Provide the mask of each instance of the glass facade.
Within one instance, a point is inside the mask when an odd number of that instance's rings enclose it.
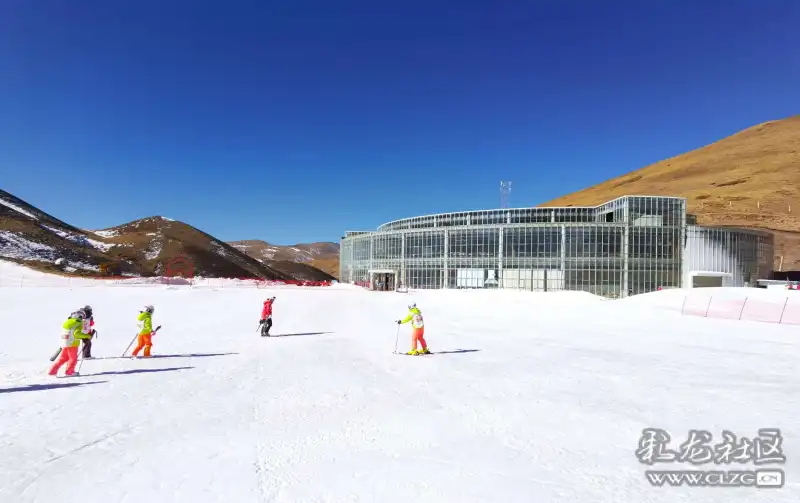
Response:
[[[772,237],[766,234],[732,229],[710,229],[687,225],[685,198],[645,196],[625,196],[596,207],[538,208],[506,209],[452,213],[410,218],[387,223],[372,232],[347,232],[341,242],[340,281],[378,289],[401,287],[416,289],[456,288],[502,288],[540,291],[581,290],[608,297],[623,297],[667,287],[681,287],[703,267],[728,268],[717,273],[730,273],[730,284],[744,283],[755,274],[766,278],[772,263]],[[738,257],[723,263],[719,257],[707,259],[703,252],[707,243],[714,243],[722,252]]]
[[[771,279],[774,260],[774,243],[771,235],[756,231],[734,229],[687,226],[687,236],[684,257],[684,283],[687,287],[698,286],[756,286],[757,279]]]

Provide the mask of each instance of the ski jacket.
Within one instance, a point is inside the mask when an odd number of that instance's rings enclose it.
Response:
[[[272,308],[273,300],[269,299],[265,301],[264,301],[262,310],[261,315],[261,319],[263,320],[272,315]]]
[[[82,323],[82,332],[86,333],[87,334],[91,334],[94,323],[93,316],[88,319],[84,319]]]
[[[418,308],[414,307],[409,310],[407,317],[401,320],[401,324],[407,323],[411,320],[412,327],[416,329],[424,328],[424,322],[423,317],[421,312]]]
[[[90,339],[90,334],[83,332],[83,321],[79,319],[71,317],[63,323],[62,328],[63,330],[61,336],[63,348],[78,347],[82,339]]]
[[[140,327],[140,334],[145,335],[152,333],[152,314],[145,311],[140,313],[137,318],[139,329]]]

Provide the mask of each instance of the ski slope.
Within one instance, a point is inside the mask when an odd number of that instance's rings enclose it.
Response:
[[[540,294],[490,291],[436,291],[411,294],[373,293],[346,287],[317,288],[227,289],[150,286],[75,288],[0,288],[4,336],[0,358],[0,502],[110,503],[159,502],[457,502],[797,502],[800,495],[800,469],[793,456],[800,456],[800,336],[797,327],[699,318],[649,306],[643,298],[608,302],[583,293]],[[662,427],[682,442],[689,429],[727,430],[753,437],[759,428],[776,427],[784,431],[786,486],[780,489],[651,487],[634,453],[643,428]],[[46,377],[62,321],[73,310],[87,303],[93,305],[99,337],[78,378]],[[393,354],[399,319],[413,297],[426,317],[426,337],[435,355],[412,357]],[[155,338],[152,360],[119,358],[135,333],[135,316],[148,302],[155,305],[154,323],[164,327]],[[261,303],[267,295],[276,295],[273,334],[281,337],[261,338],[256,333]],[[399,350],[408,351],[409,327],[400,330]]]

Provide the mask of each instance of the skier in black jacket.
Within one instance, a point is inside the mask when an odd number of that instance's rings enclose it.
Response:
[[[93,313],[91,306],[87,305],[82,309],[86,314],[86,316],[83,320],[83,332],[90,334],[90,338],[83,340],[82,354],[83,359],[91,359],[92,338],[96,335],[96,331],[92,328],[94,324]]]

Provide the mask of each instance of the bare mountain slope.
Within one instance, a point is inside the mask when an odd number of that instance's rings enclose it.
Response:
[[[323,271],[332,277],[338,277],[339,249],[339,244],[331,242],[320,242],[299,244],[286,246],[282,245],[276,245],[260,240],[242,240],[228,243],[254,258],[265,262],[276,261],[301,263],[310,265]]]
[[[107,252],[115,245],[100,237],[72,226],[44,212],[7,192],[0,190],[0,257],[31,265],[41,269],[56,271],[62,268],[55,266],[57,262],[65,261],[63,268],[65,272],[77,274],[98,274],[102,265],[113,261]],[[135,274],[140,272],[137,264],[123,260],[117,264],[117,272]]]
[[[103,272],[118,274],[149,275],[161,275],[180,268],[171,266],[182,260],[193,263],[194,275],[210,277],[255,277],[268,279],[321,281],[331,279],[330,275],[309,265],[278,261],[262,262],[190,225],[162,217],[149,217],[108,229],[93,231],[78,229],[42,211],[30,204],[4,191],[0,191],[0,258],[14,260],[40,269],[87,275],[96,275]],[[64,259],[64,265],[56,265]]]
[[[689,213],[696,215],[699,224],[775,230],[776,242],[775,269],[800,270],[800,153],[800,115],[786,119],[768,122],[747,129],[711,144],[548,202],[543,207],[595,205],[623,195],[664,195],[687,197]]]
[[[261,277],[269,279],[294,279],[289,275],[255,260],[223,242],[204,232],[185,223],[157,216],[141,219],[119,226],[94,232],[115,245],[108,253],[118,260],[132,260],[141,265],[146,274],[165,274],[173,263],[184,259],[194,264],[194,275],[210,277]]]
[[[340,277],[339,276],[339,269],[340,261],[338,253],[336,256],[328,257],[329,258],[316,259],[311,262],[312,266],[325,272],[331,275],[336,278]]]

